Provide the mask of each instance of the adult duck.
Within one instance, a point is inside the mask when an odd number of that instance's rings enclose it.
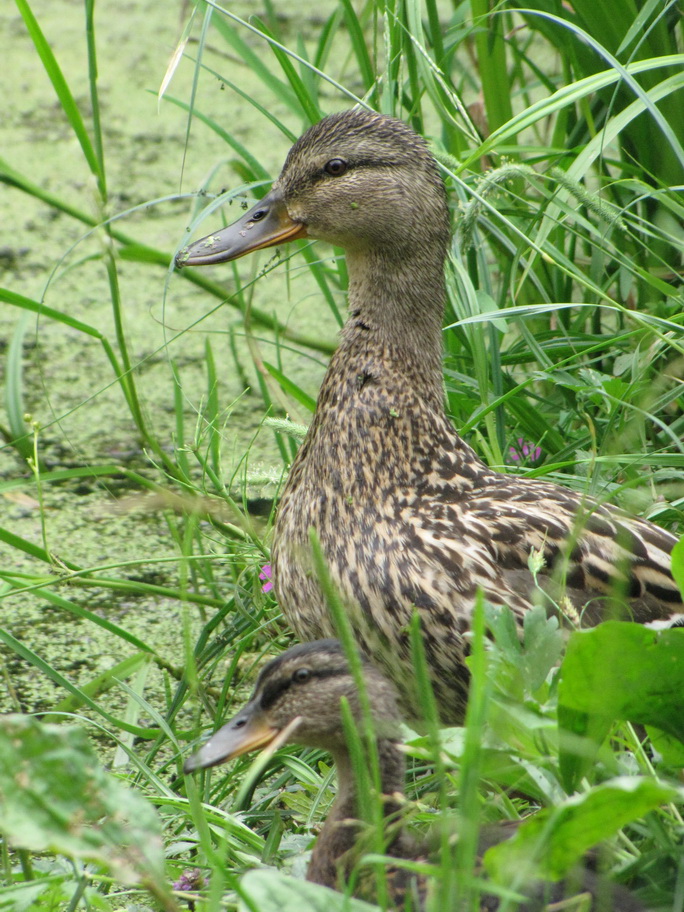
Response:
[[[270,662],[262,669],[249,702],[184,763],[185,773],[211,767],[276,741],[326,749],[333,755],[338,779],[337,797],[315,842],[306,879],[333,888],[343,888],[361,854],[362,812],[340,704],[345,698],[357,730],[363,730],[361,703],[355,681],[339,641],[329,639],[295,646]],[[375,732],[383,813],[386,822],[383,851],[392,859],[426,860],[422,845],[405,832],[402,821],[405,762],[399,730],[401,716],[394,687],[371,662],[361,657],[364,683]],[[537,881],[508,884],[525,899],[511,907],[528,912],[545,908],[547,904],[583,894],[585,910],[635,912],[643,907],[629,892],[582,866],[568,881],[550,884]],[[417,910],[423,908],[430,887],[424,876],[416,878],[397,862],[389,862],[387,884],[392,908]],[[481,850],[510,837],[515,830],[505,823],[482,831]],[[496,912],[500,906],[497,896],[484,886],[479,908],[485,912]],[[362,887],[368,888],[368,878],[361,878]]]
[[[315,528],[334,581],[346,603],[359,642],[394,682],[408,711],[416,711],[407,627],[414,610],[419,612],[435,692],[445,723],[462,720],[469,678],[464,662],[471,614],[478,589],[495,605],[509,605],[520,618],[538,595],[527,563],[533,548],[542,554],[541,586],[552,587],[555,602],[574,604],[590,624],[617,614],[644,623],[664,626],[684,620],[684,606],[669,566],[675,537],[653,524],[556,485],[495,472],[485,465],[455,431],[444,409],[441,330],[445,300],[444,266],[451,233],[445,188],[436,163],[422,139],[403,122],[368,111],[351,110],[324,118],[296,141],[272,190],[236,223],[189,246],[176,259],[179,266],[216,264],[296,238],[316,238],[345,248],[349,275],[349,317],[322,384],[313,421],[291,468],[279,506],[273,537],[273,569],[276,597],[298,636],[305,641],[335,634],[311,562],[309,528]]]

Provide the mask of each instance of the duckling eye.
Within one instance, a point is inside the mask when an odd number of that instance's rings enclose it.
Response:
[[[328,161],[324,167],[324,171],[328,174],[335,177],[340,176],[346,172],[347,168],[347,162],[341,159],[333,159]]]
[[[302,683],[306,681],[311,677],[311,673],[310,669],[303,667],[305,668],[299,668],[294,671],[292,675],[292,681],[296,683]]]

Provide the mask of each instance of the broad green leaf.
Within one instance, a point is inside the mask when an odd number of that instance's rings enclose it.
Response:
[[[653,748],[661,754],[666,764],[676,768],[684,768],[684,744],[679,740],[671,737],[658,729],[647,726],[647,731],[651,740]]]
[[[7,884],[0,888],[0,910],[11,910],[11,912],[32,912],[43,907],[41,903],[45,902],[46,896],[53,902],[55,908],[60,908],[56,903],[64,904],[67,900],[67,895],[63,888],[61,879],[57,880],[38,879],[27,883]]]
[[[166,892],[160,820],[152,804],[104,770],[84,731],[78,727],[43,724],[28,716],[8,715],[0,720],[0,830],[11,846],[35,852],[50,852],[97,863],[125,884],[147,883],[158,896]]]
[[[252,912],[252,908],[258,908],[259,912],[316,912],[378,912],[378,907],[359,900],[348,897],[331,889],[287,876],[272,870],[257,870],[249,872],[241,881],[241,892],[245,898],[240,900],[238,907],[239,912]],[[251,900],[252,905],[247,904],[246,899]]]
[[[559,704],[563,707],[604,717],[652,725],[684,742],[684,628],[657,631],[635,624],[610,620],[591,630],[575,632],[570,638],[561,671],[559,690]]]
[[[520,640],[519,629],[512,611],[509,609],[487,604],[485,609],[487,624],[493,634],[496,645],[505,659],[516,664],[519,662],[522,651],[522,645]]]
[[[538,814],[521,825],[513,838],[490,849],[484,856],[484,865],[489,874],[497,881],[513,887],[531,878],[560,879],[574,866],[591,847],[612,836],[624,825],[641,817],[663,803],[684,797],[680,790],[651,780],[635,777],[620,777],[595,787],[588,792],[568,799],[560,806]]]

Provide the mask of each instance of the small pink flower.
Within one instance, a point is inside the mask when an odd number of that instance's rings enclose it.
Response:
[[[543,453],[539,446],[534,447],[522,438],[517,438],[517,446],[509,446],[509,454],[512,461],[519,462],[526,461],[532,463],[538,461]]]
[[[272,574],[272,569],[270,564],[266,564],[262,566],[261,571],[259,575],[259,579],[266,581],[262,587],[262,591],[266,593],[270,592],[273,588],[273,584],[271,580]]]

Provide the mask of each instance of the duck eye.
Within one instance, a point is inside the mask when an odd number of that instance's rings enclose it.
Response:
[[[296,669],[293,673],[292,678],[293,682],[298,683],[302,683],[306,681],[311,677],[311,673],[310,669],[304,667]]]
[[[335,177],[343,175],[347,169],[347,162],[341,159],[337,158],[328,161],[324,167],[325,172],[330,175]]]

